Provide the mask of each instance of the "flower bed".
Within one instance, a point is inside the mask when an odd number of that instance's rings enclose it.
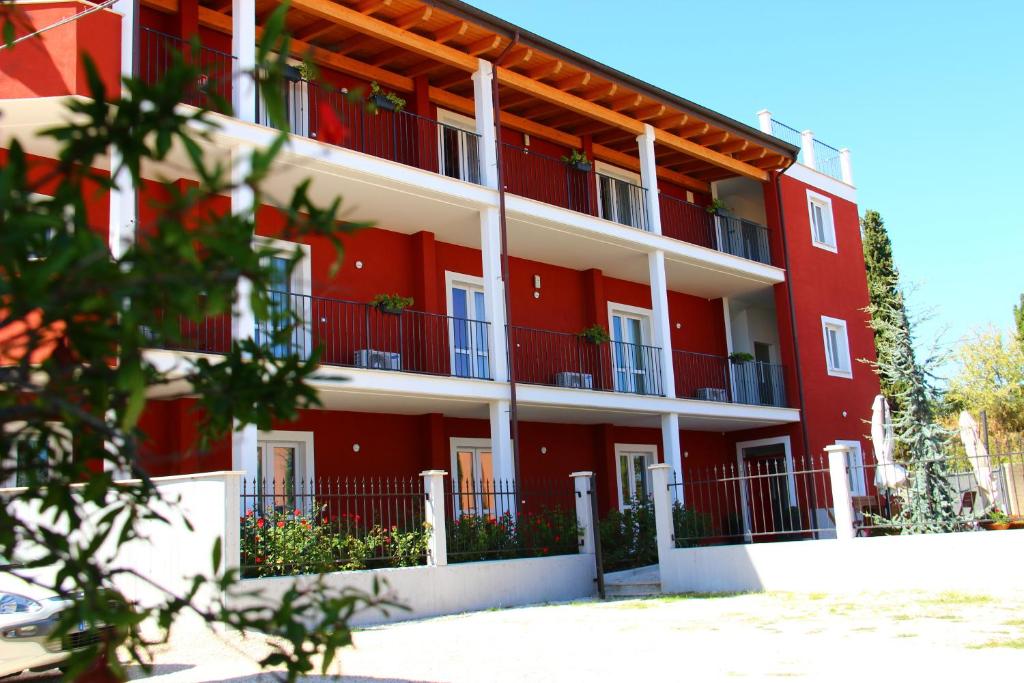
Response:
[[[574,512],[568,512],[558,508],[543,508],[536,512],[524,511],[517,518],[509,511],[499,516],[472,514],[463,514],[447,521],[447,540],[449,563],[475,561],[548,556],[577,553],[579,544],[579,531]]]

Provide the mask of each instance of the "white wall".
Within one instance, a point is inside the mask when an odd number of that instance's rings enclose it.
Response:
[[[714,182],[713,187],[716,198],[722,200],[729,209],[729,214],[741,218],[747,219],[763,225],[767,224],[762,183],[744,178],[733,178]]]
[[[339,572],[324,575],[328,586],[335,589],[350,587],[369,592],[375,579],[384,581],[383,591],[411,610],[390,610],[390,616],[375,610],[359,613],[352,621],[353,625],[362,626],[502,607],[510,607],[591,597],[596,593],[594,557],[591,553],[551,557],[462,563],[450,565]],[[231,608],[250,607],[277,601],[295,581],[302,585],[315,580],[315,576],[298,577],[273,577],[245,580],[239,587],[240,591],[260,591],[260,597],[241,595],[228,598]]]
[[[662,589],[665,593],[762,591],[825,592],[835,593],[914,590],[995,593],[1024,589],[1024,579],[1016,569],[1024,565],[1024,530],[944,533],[840,540],[823,540],[677,549],[670,550],[660,566]]]
[[[753,342],[761,342],[771,345],[772,362],[780,362],[779,339],[775,313],[774,309],[754,306],[746,307],[740,302],[730,302],[730,327],[733,343],[733,351],[753,354],[754,350]]]

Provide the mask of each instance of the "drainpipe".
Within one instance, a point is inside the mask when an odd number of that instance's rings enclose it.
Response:
[[[786,272],[786,283],[791,332],[794,350],[794,363],[797,382],[798,400],[801,413],[801,432],[806,457],[810,448],[806,421],[807,417],[803,380],[803,376],[800,364],[800,348],[797,330],[795,306],[788,245],[782,201],[780,179],[781,175],[794,163],[792,159],[786,168],[772,172],[772,181],[775,189],[777,218],[782,242],[784,265]],[[812,481],[810,492],[812,509],[817,510],[817,493]]]
[[[506,352],[508,356],[508,379],[510,391],[510,430],[513,452],[514,475],[517,489],[521,491],[520,464],[520,442],[518,428],[518,414],[515,367],[508,339],[507,329],[511,324],[511,297],[506,210],[506,198],[503,167],[501,129],[501,115],[499,85],[497,69],[510,51],[520,41],[520,33],[516,31],[511,41],[494,62],[494,72],[491,79],[492,93],[492,104],[494,115],[498,194],[501,244],[501,269],[504,291],[504,301],[506,332]],[[517,510],[521,502],[517,496]]]

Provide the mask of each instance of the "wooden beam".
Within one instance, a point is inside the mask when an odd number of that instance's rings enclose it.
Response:
[[[383,8],[391,5],[392,0],[364,0],[355,7],[355,11],[360,13],[369,15]]]
[[[735,140],[717,147],[716,150],[724,154],[733,154],[737,152],[745,150],[750,144],[750,142],[745,140]]]
[[[374,66],[384,66],[398,57],[406,54],[405,50],[399,47],[394,46],[386,48],[367,61]]]
[[[711,145],[720,144],[729,140],[731,136],[730,133],[722,131],[718,131],[691,138],[690,139],[694,142],[701,145]]]
[[[324,19],[331,20],[350,29],[373,36],[379,40],[401,47],[441,63],[471,72],[476,70],[478,63],[477,58],[446,45],[441,45],[428,38],[410,32],[397,25],[385,22],[329,0],[292,0],[291,7],[306,14]]]
[[[593,149],[594,156],[598,159],[632,171],[639,172],[640,164],[638,159],[630,155],[606,147],[595,143]],[[657,171],[658,178],[699,192],[710,192],[710,186],[705,182],[678,172],[674,172],[668,169],[659,167]]]
[[[491,35],[474,41],[465,47],[465,51],[471,56],[477,56],[497,48],[501,42],[501,36],[497,35]]]
[[[397,17],[393,20],[392,25],[403,30],[408,29],[420,23],[429,19],[433,12],[433,8],[429,5],[415,9]]]
[[[534,52],[532,48],[524,46],[519,46],[511,50],[505,57],[502,64],[507,67],[511,67],[527,63],[532,59]]]
[[[361,34],[357,34],[341,44],[337,51],[338,53],[343,55],[350,54],[378,41],[371,36]]]
[[[762,158],[768,154],[768,150],[766,148],[757,147],[747,150],[741,153],[737,153],[735,156],[738,160],[745,161],[750,161]]]
[[[471,75],[468,74],[460,70],[454,70],[451,74],[432,83],[432,85],[442,89],[446,89],[452,86],[465,83],[471,81]]]
[[[433,39],[439,43],[445,43],[455,38],[463,36],[467,32],[469,25],[467,21],[456,21],[440,29],[433,34]]]
[[[618,85],[614,83],[606,83],[606,84],[595,86],[583,91],[579,95],[581,98],[589,101],[599,100],[614,95],[618,89]]]
[[[298,30],[293,34],[293,38],[299,40],[308,42],[328,32],[336,27],[334,23],[326,20],[316,20]]]
[[[671,134],[659,129],[655,129],[655,141],[677,151],[680,151],[707,162],[761,182],[767,182],[769,178],[765,171],[737,160],[729,156],[704,147],[684,138]]]
[[[642,101],[642,95],[636,94],[631,94],[613,100],[608,104],[608,108],[616,112],[618,112],[628,108],[639,106]]]
[[[546,125],[556,127],[572,123],[578,123],[580,116],[574,112],[568,112],[562,111],[556,115],[547,117],[546,117],[541,121]]]
[[[662,115],[666,109],[666,105],[656,104],[640,108],[633,112],[633,116],[639,120],[643,121],[647,121]]]
[[[502,124],[512,129],[554,142],[570,148],[582,148],[582,139],[578,136],[553,129],[533,121],[502,111],[501,116]],[[429,98],[436,104],[450,110],[472,116],[475,112],[475,106],[473,100],[469,98],[464,98],[432,86],[429,90]]]
[[[564,110],[559,106],[549,103],[542,102],[534,105],[521,112],[523,117],[533,120],[537,120],[544,117],[563,112]]]
[[[569,91],[588,84],[592,77],[591,72],[582,71],[574,75],[566,77],[554,82],[553,85],[560,90]]]
[[[686,138],[690,138],[694,136],[706,133],[710,127],[707,123],[698,122],[680,129],[677,134],[679,137]]]
[[[658,121],[656,121],[651,125],[668,130],[679,128],[686,124],[689,119],[689,115],[685,114],[672,114]]]
[[[549,63],[532,68],[526,72],[529,77],[535,79],[542,79],[547,77],[556,75],[562,70],[564,63],[560,60],[554,60]]]
[[[402,70],[405,75],[411,78],[422,76],[443,66],[434,61],[429,59],[427,59],[416,63]]]

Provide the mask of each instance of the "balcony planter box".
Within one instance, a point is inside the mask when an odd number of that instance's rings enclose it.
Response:
[[[397,295],[378,294],[370,304],[383,313],[393,315],[400,315],[404,309],[414,304],[414,302],[412,298]]]
[[[397,106],[393,101],[387,98],[387,96],[381,93],[378,93],[371,96],[371,101],[379,110],[392,111],[392,112],[396,110]]]
[[[992,520],[984,520],[980,522],[980,526],[985,529],[994,531],[999,530],[1008,530],[1011,526],[1010,521],[1006,521],[1000,522]]]
[[[404,309],[399,307],[386,306],[386,305],[381,304],[376,306],[378,310],[382,313],[390,315],[401,315]]]
[[[569,163],[570,167],[576,170],[581,172],[588,173],[593,170],[593,163],[589,162],[583,162]]]

